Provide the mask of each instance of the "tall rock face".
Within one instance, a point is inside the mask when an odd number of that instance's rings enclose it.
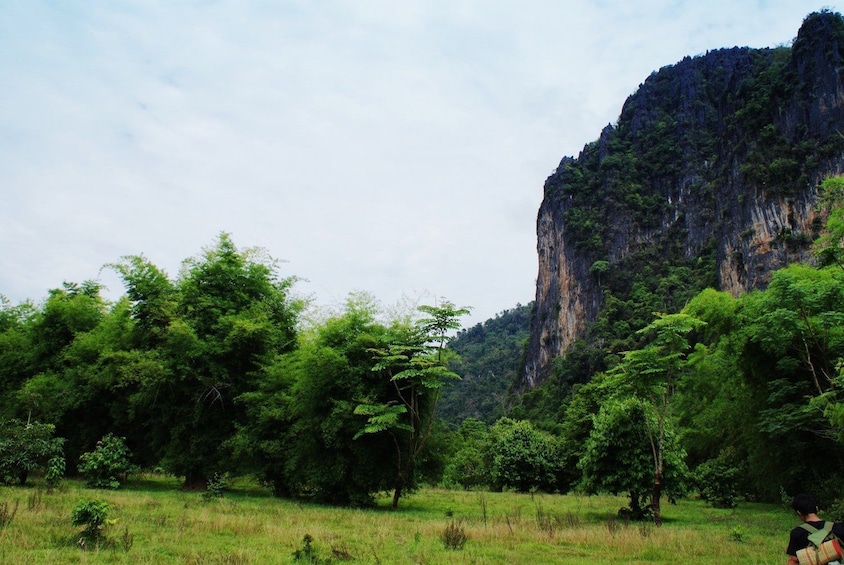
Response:
[[[554,358],[566,355],[578,340],[611,356],[628,348],[636,330],[651,321],[653,311],[677,311],[692,296],[709,285],[735,294],[766,286],[773,271],[794,261],[811,261],[811,243],[824,222],[816,210],[819,182],[826,176],[844,171],[844,19],[838,14],[825,11],[807,15],[792,46],[773,49],[726,48],[682,61],[652,74],[624,104],[617,124],[605,127],[598,140],[587,145],[576,158],[565,157],[546,182],[537,221],[539,276],[521,389],[534,387],[548,378]]]

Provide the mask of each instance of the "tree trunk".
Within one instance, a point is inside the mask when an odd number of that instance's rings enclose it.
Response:
[[[651,497],[651,506],[653,514],[653,518],[655,526],[661,526],[662,522],[660,506],[662,483],[662,472],[656,472]]]
[[[395,509],[398,507],[398,503],[402,493],[403,480],[401,474],[397,477],[392,504],[392,508]]]
[[[186,473],[184,482],[182,486],[182,490],[193,491],[199,491],[207,489],[208,478],[200,471],[196,469],[192,469]]]

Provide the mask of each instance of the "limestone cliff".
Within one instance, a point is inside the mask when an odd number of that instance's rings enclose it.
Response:
[[[607,126],[596,141],[585,146],[577,158],[565,157],[546,182],[537,221],[538,272],[535,307],[521,388],[532,388],[548,377],[554,357],[564,356],[579,338],[608,355],[622,351],[654,310],[678,310],[690,296],[709,285],[735,294],[766,286],[773,271],[791,262],[811,260],[810,246],[822,223],[815,210],[818,183],[826,176],[844,169],[844,18],[825,10],[806,17],[791,48],[761,49],[740,48],[722,49],[682,61],[652,74],[624,104],[617,124]]]

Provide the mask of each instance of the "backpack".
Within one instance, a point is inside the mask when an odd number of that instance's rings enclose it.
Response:
[[[820,529],[814,527],[806,523],[801,524],[802,528],[809,532],[808,540],[809,544],[806,548],[799,550],[796,555],[800,565],[825,565],[839,562],[844,556],[840,543],[836,535],[832,533],[833,522],[826,521]]]

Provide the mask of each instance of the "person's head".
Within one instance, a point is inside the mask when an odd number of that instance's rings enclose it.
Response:
[[[792,508],[802,516],[806,516],[810,514],[818,512],[818,507],[814,499],[809,494],[797,494],[792,501]]]

